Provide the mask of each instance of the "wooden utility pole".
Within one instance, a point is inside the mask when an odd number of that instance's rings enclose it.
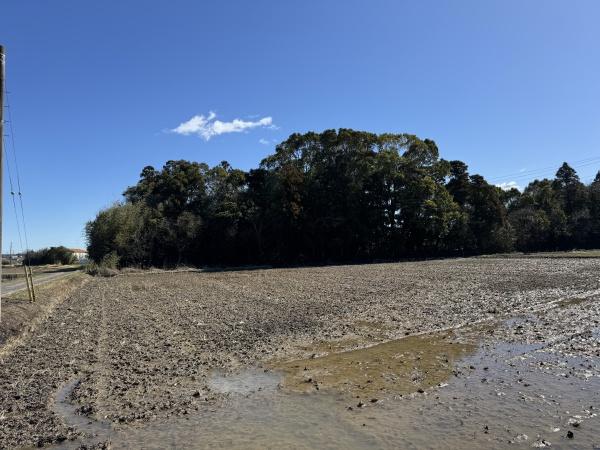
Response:
[[[4,122],[4,89],[5,67],[5,58],[4,47],[0,44],[0,323],[2,319],[2,265],[1,261],[2,245],[2,215],[3,211],[2,207],[3,191],[3,162],[4,150],[3,146],[4,138],[4,130],[3,126]]]
[[[30,293],[29,292],[31,302],[35,302],[36,301],[36,297],[35,290],[33,282],[33,276],[32,272],[31,265],[27,266],[26,266],[28,273],[29,277]]]

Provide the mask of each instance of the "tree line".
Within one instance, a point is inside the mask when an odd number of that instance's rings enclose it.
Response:
[[[31,250],[25,253],[24,260],[27,264],[32,265],[61,264],[63,265],[76,264],[77,259],[71,250],[68,249],[63,246],[44,248],[35,251]]]
[[[582,184],[575,170],[565,162],[558,170],[554,179],[535,180],[521,192],[516,189],[506,191],[488,183],[481,175],[469,174],[466,163],[441,159],[435,141],[406,134],[378,134],[347,129],[291,135],[254,169],[246,171],[233,168],[226,162],[210,168],[207,164],[180,160],[167,162],[161,171],[149,166],[144,168],[137,184],[126,189],[123,200],[101,211],[85,226],[89,255],[95,261],[118,260],[120,266],[140,266],[272,264],[296,264],[388,260],[405,258],[478,254],[513,251],[559,250],[600,247],[600,171],[591,185]]]

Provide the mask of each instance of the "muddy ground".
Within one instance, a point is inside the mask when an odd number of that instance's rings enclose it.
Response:
[[[407,412],[418,400],[405,400],[417,395],[434,399],[443,394],[445,377],[464,380],[496,377],[498,383],[528,384],[517,369],[506,381],[499,374],[512,364],[510,356],[491,369],[460,357],[460,353],[446,349],[448,345],[462,345],[467,353],[501,343],[526,346],[518,361],[536,372],[548,373],[555,379],[591,382],[600,378],[600,259],[506,259],[483,258],[408,263],[202,273],[196,271],[124,274],[111,278],[93,278],[69,297],[53,306],[52,312],[20,339],[0,350],[0,448],[52,445],[63,442],[79,445],[86,430],[70,423],[56,411],[56,393],[68,382],[75,388],[67,396],[79,415],[126,431],[151,426],[158,427],[172,419],[217,410],[230,397],[210,384],[215,371],[238,372],[252,366],[288,372],[287,386],[305,382],[311,391],[336,389],[346,395],[344,410],[351,411],[383,403],[382,397],[407,401]],[[366,397],[356,400],[356,386],[336,385],[335,377],[311,380],[310,372],[324,369],[317,363],[329,354],[447,329],[446,343],[429,346],[445,350],[434,359],[448,369],[444,377],[423,348],[417,356],[411,355],[411,372],[397,371],[375,399],[371,388]],[[568,423],[583,419],[561,412],[560,442],[572,446],[585,428]],[[543,446],[551,440],[541,435],[524,438],[513,430],[507,436],[494,435],[494,445],[526,442],[526,446]],[[490,424],[482,424],[478,431],[487,439]],[[587,426],[586,445],[596,437]],[[376,446],[393,447],[394,442],[382,440]],[[189,446],[209,446],[210,441]],[[431,366],[419,367],[421,359]],[[294,373],[294,367],[308,374]],[[598,397],[587,396],[592,404]]]

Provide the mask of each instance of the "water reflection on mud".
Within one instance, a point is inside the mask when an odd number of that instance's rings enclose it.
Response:
[[[455,360],[462,358],[475,351],[476,345],[458,342],[452,332],[447,332],[408,337],[379,344],[365,348],[343,352],[332,352],[324,356],[282,363],[276,366],[285,372],[283,387],[290,390],[305,392],[324,389],[346,392],[359,397],[371,396],[375,397],[410,393],[437,385],[445,381],[451,376]]]

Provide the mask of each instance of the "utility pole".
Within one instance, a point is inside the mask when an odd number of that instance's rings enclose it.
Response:
[[[3,126],[4,122],[4,90],[5,68],[5,58],[4,47],[0,44],[0,259],[1,261],[2,247],[2,215],[3,211],[2,207],[3,193],[3,164],[4,150],[3,146],[4,140],[4,130]],[[2,264],[0,260],[0,323],[2,319]]]

